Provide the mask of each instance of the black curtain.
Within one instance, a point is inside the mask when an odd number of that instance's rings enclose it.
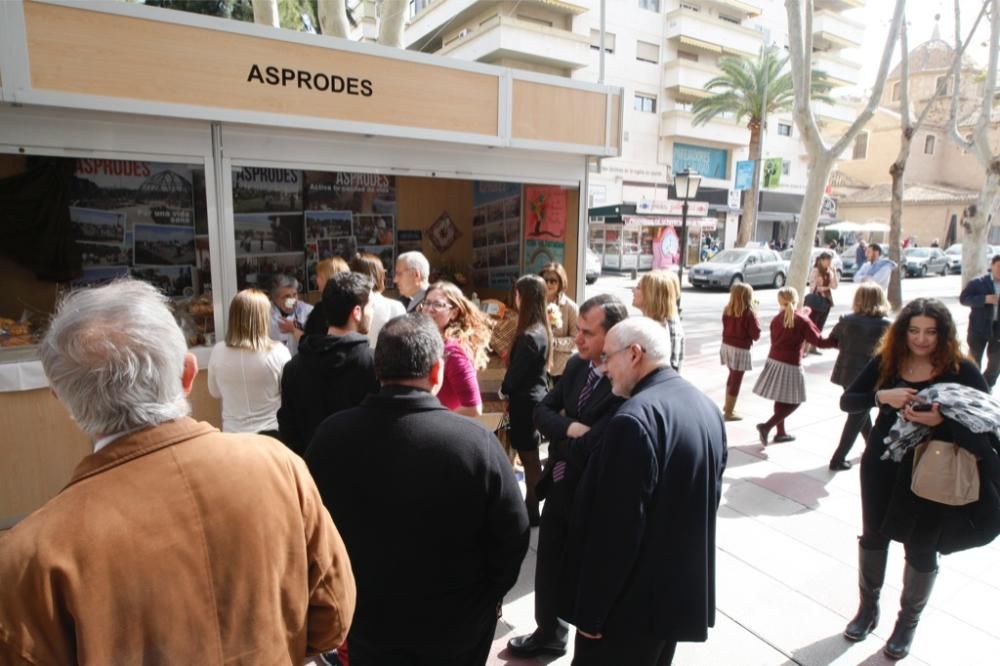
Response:
[[[73,243],[69,206],[69,189],[75,168],[75,160],[64,158],[30,158],[27,163],[27,170],[23,173],[0,180],[0,252],[33,272],[39,279],[47,281],[65,281],[81,276],[81,258]]]

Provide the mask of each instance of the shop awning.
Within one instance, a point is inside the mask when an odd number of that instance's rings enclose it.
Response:
[[[724,50],[721,46],[705,41],[686,36],[681,36],[679,40],[681,44],[682,44],[708,51],[721,54]]]
[[[683,223],[682,217],[670,216],[628,215],[624,215],[621,220],[625,225],[668,226],[681,227]],[[687,219],[687,224],[690,229],[716,230],[717,222],[716,218],[711,217],[689,216]]]

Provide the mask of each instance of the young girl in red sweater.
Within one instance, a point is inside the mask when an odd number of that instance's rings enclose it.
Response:
[[[767,446],[770,430],[777,425],[777,432],[773,441],[777,443],[791,441],[796,438],[785,431],[785,419],[806,399],[804,374],[801,365],[803,346],[807,342],[819,348],[835,347],[835,341],[823,337],[808,316],[808,311],[798,311],[798,292],[793,287],[783,287],[777,294],[780,311],[770,323],[771,347],[765,366],[752,391],[762,397],[775,401],[773,416],[767,422],[756,425],[762,446]]]
[[[723,328],[722,345],[720,349],[720,362],[729,369],[726,387],[726,395],[724,409],[724,417],[726,421],[738,421],[743,418],[733,413],[745,372],[752,369],[750,350],[753,343],[760,338],[761,331],[753,298],[753,288],[744,282],[731,286],[729,301],[724,310],[722,317]]]

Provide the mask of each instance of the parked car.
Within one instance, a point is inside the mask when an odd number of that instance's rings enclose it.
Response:
[[[694,287],[718,287],[727,288],[739,282],[746,282],[754,286],[770,285],[779,288],[785,285],[789,262],[784,261],[778,253],[765,248],[740,248],[723,250],[707,261],[699,264],[688,273],[688,280]]]
[[[854,275],[860,267],[856,262],[857,243],[848,246],[840,253],[839,258],[841,262],[841,266],[840,273],[842,278],[853,279]]]
[[[843,260],[835,251],[829,248],[817,247],[813,247],[810,253],[809,264],[810,272],[815,263],[816,258],[823,252],[832,256],[831,267],[836,270],[839,278],[843,276]],[[790,262],[795,248],[783,250],[781,255],[784,260]]]
[[[945,250],[945,254],[947,259],[948,271],[951,273],[961,273],[962,267],[962,244],[957,243],[952,245]]]
[[[904,249],[903,264],[907,276],[916,276],[923,277],[929,274],[935,274],[946,275],[948,271],[948,259],[944,252],[938,248],[926,247]]]
[[[586,251],[585,276],[586,284],[590,285],[596,282],[600,276],[602,271],[601,258],[595,251],[588,247]]]

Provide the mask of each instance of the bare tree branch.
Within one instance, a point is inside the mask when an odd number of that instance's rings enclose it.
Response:
[[[962,42],[960,21],[961,17],[959,0],[955,0],[954,4],[955,24],[955,47],[958,55],[953,62],[951,74],[953,83],[951,102],[951,107],[948,125],[949,135],[961,148],[967,151],[974,151],[974,142],[963,137],[959,130],[959,120],[958,113],[959,109],[962,56],[969,45],[978,26],[993,0],[985,0],[966,40]]]

